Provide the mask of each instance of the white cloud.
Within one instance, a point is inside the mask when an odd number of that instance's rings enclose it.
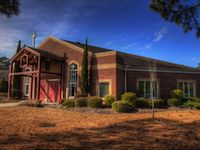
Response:
[[[168,30],[168,28],[166,27],[162,27],[159,31],[154,33],[154,37],[153,41],[156,42],[158,42],[163,39],[166,34],[167,34]]]
[[[108,41],[108,42],[104,44],[107,46],[109,46],[113,44],[113,41]]]

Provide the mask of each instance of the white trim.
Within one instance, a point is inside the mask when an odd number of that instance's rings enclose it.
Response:
[[[200,72],[193,72],[183,71],[179,71],[165,70],[156,70],[156,72],[170,73],[180,73],[193,74],[200,74]],[[148,72],[151,70],[145,69],[127,69],[125,70],[132,71],[139,71],[144,72]]]
[[[183,85],[182,84],[183,88],[183,95],[186,99],[188,97],[185,97],[185,84],[183,83],[187,83],[188,92],[187,90],[188,94],[187,92],[189,98],[190,96],[190,83],[194,84],[193,85],[193,97],[196,97],[196,81],[194,80],[188,80],[178,79],[177,82],[177,89],[179,89],[179,83],[182,83]]]

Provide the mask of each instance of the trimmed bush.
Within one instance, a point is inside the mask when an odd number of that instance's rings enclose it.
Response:
[[[125,92],[123,95],[122,93],[121,100],[131,105],[134,105],[137,97],[136,98],[136,94],[131,92]]]
[[[92,108],[101,108],[102,106],[102,102],[103,102],[101,98],[97,97],[92,97],[88,99],[88,106]]]
[[[76,98],[75,101],[75,107],[86,107],[87,105],[88,98],[86,97],[78,97],[80,98]]]
[[[135,102],[135,107],[140,108],[149,108],[150,107],[149,102],[149,100],[145,98],[140,97],[142,98],[137,98],[137,100]]]
[[[105,95],[104,102],[105,100],[105,105],[110,108],[111,108],[113,102],[117,100],[116,99],[115,97],[111,95],[107,95],[106,97]]]
[[[22,91],[19,89],[12,89],[11,94],[12,92],[12,98],[18,99],[22,98]]]
[[[177,106],[181,105],[181,101],[179,99],[175,98],[170,98],[172,99],[168,99],[167,102],[169,106]]]
[[[184,105],[186,107],[193,108],[200,109],[200,102],[196,102],[188,101],[189,102],[185,102]]]
[[[171,98],[175,98],[181,100],[183,99],[183,91],[178,89],[171,91],[171,95],[170,93],[171,97]]]
[[[70,108],[75,106],[75,101],[72,99],[67,99],[69,100],[64,100],[62,104],[63,107],[66,108]]]
[[[194,97],[192,97],[187,100],[194,102],[199,102],[200,104],[200,98]]]
[[[165,105],[165,103],[163,99],[155,99],[154,102],[154,108],[163,108]],[[149,101],[149,106],[152,107],[152,102],[150,98]]]
[[[118,112],[121,112],[128,113],[136,111],[136,108],[134,106],[127,103],[123,101],[117,101],[112,104],[112,109]]]

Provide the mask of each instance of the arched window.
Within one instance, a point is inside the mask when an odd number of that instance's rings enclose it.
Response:
[[[30,94],[30,77],[26,76],[25,78],[24,76],[24,94],[25,96],[29,96]],[[30,72],[30,69],[28,68],[24,70],[27,72]]]
[[[76,96],[77,90],[77,65],[73,63],[73,65],[72,63],[69,67],[70,76],[69,85],[69,96]]]

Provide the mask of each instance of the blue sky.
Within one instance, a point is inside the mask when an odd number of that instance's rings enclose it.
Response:
[[[182,28],[174,24],[165,21],[157,14],[151,11],[149,7],[149,0],[79,0],[21,0],[21,13],[19,16],[15,16],[11,18],[7,18],[3,16],[0,16],[0,56],[6,56],[10,57],[15,53],[17,41],[20,40],[27,45],[31,45],[31,35],[34,30],[38,33],[37,42],[36,40],[37,45],[49,35],[54,36],[58,38],[76,41],[84,42],[85,37],[88,36],[89,44],[135,54],[159,59],[195,67],[200,61],[200,39],[196,38],[194,33],[183,33]]]

